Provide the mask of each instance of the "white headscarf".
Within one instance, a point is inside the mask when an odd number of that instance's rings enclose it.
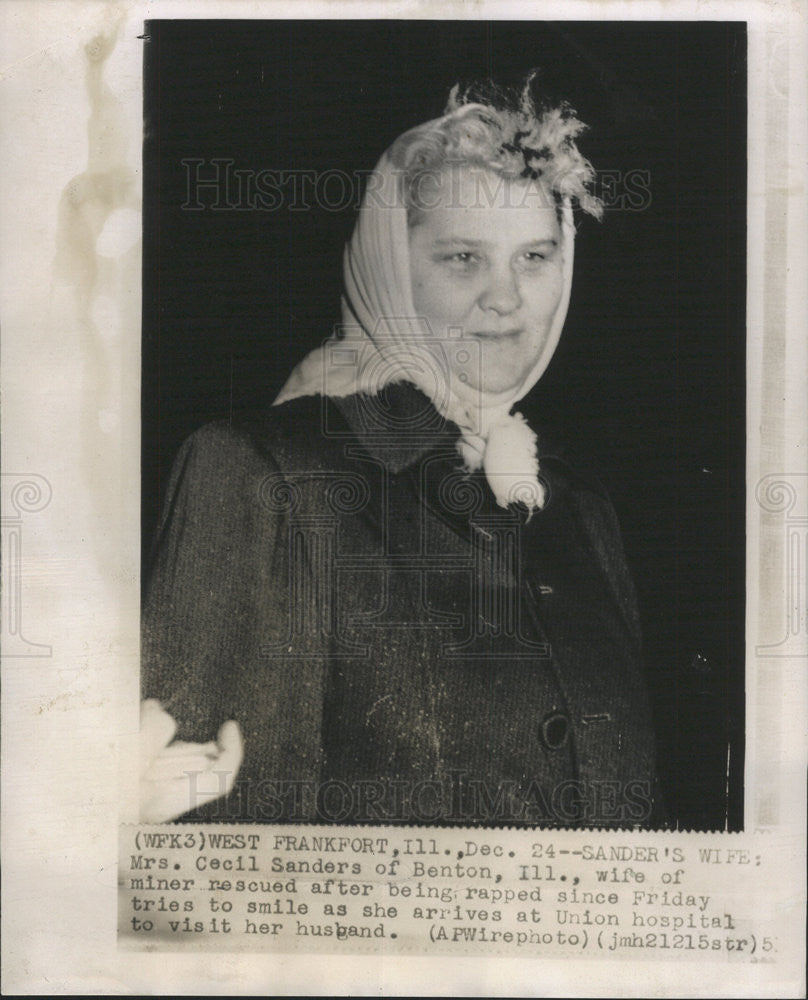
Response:
[[[273,405],[306,395],[348,396],[359,392],[374,395],[390,383],[410,382],[423,391],[442,416],[459,426],[458,449],[469,471],[482,467],[499,507],[521,501],[531,512],[544,506],[546,492],[540,481],[535,435],[520,412],[510,412],[514,404],[524,397],[544,373],[556,349],[567,312],[572,280],[575,230],[569,197],[562,201],[562,293],[541,351],[521,384],[503,393],[493,394],[467,387],[447,366],[443,344],[416,313],[411,289],[407,211],[401,187],[401,170],[394,165],[395,146],[424,130],[433,130],[449,118],[480,110],[480,105],[467,104],[443,118],[421,125],[402,136],[381,158],[370,178],[354,232],[344,254],[343,328],[296,366]],[[333,364],[330,348],[339,340],[355,361],[340,367]]]

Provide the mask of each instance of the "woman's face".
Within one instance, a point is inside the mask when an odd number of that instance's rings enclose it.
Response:
[[[460,364],[465,352],[448,350],[450,375],[461,379],[471,388],[494,393],[504,392],[519,386],[535,364],[546,342],[563,291],[561,233],[552,197],[540,182],[509,181],[481,168],[455,167],[438,175],[424,200],[430,206],[420,211],[409,235],[412,292],[417,314],[429,321],[434,338],[457,340],[458,334],[479,348],[468,352],[472,363]]]

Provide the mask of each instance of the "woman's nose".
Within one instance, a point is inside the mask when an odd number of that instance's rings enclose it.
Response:
[[[513,270],[509,267],[490,271],[487,283],[479,299],[479,305],[484,310],[489,310],[501,315],[506,315],[516,310],[521,303],[518,284]]]

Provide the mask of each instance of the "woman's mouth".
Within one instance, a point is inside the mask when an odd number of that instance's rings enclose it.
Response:
[[[503,331],[475,331],[470,335],[481,340],[496,342],[501,342],[517,338],[523,332],[523,328],[513,328]]]

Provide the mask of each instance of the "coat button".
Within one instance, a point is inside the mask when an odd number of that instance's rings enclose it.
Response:
[[[542,722],[540,728],[541,738],[546,747],[551,750],[555,750],[559,749],[566,743],[569,731],[569,724],[565,715],[556,712],[548,715]]]

